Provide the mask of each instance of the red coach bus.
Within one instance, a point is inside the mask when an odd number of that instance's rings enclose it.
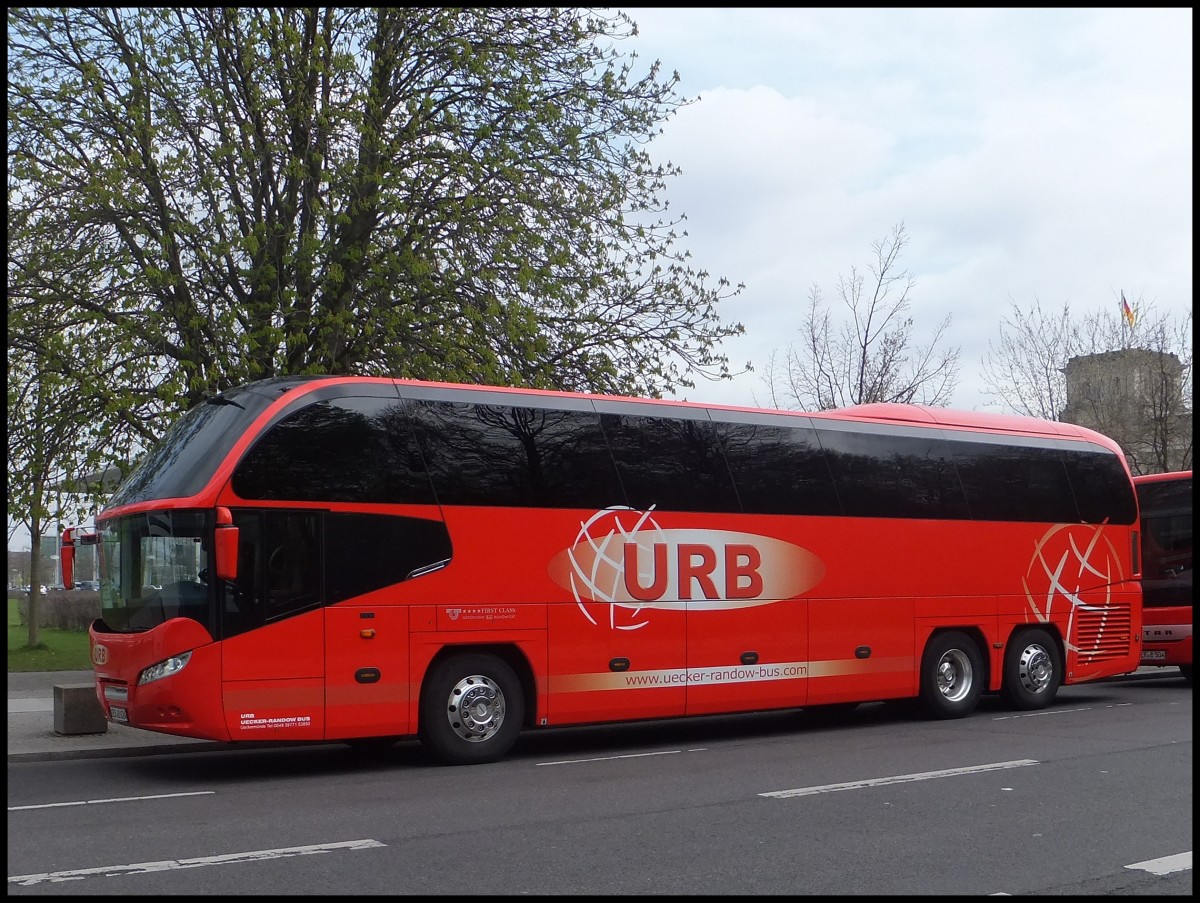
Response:
[[[1136,476],[1134,482],[1139,501],[1142,542],[1144,621],[1141,666],[1177,666],[1187,683],[1192,683],[1193,644],[1192,473],[1188,471]]]
[[[1067,424],[912,406],[870,405],[817,414],[378,378],[290,377],[261,381],[225,392],[188,411],[120,487],[96,521],[103,614],[89,627],[97,693],[110,720],[154,731],[217,740],[335,740],[368,745],[416,735],[440,760],[460,765],[503,757],[525,728],[918,698],[938,718],[966,717],[986,691],[1023,710],[1050,705],[1060,686],[1135,671],[1142,656],[1137,497],[1122,452],[1110,438]]]

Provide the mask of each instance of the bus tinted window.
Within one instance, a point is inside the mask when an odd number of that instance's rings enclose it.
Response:
[[[1102,451],[1067,449],[1063,451],[1063,460],[1075,495],[1080,517],[1085,523],[1106,523],[1133,524],[1137,517],[1135,494],[1130,488],[1128,475],[1120,460],[1113,454]]]
[[[224,632],[226,637],[320,606],[323,602],[321,564],[322,558],[318,514],[312,511],[260,510],[235,510],[233,514],[234,523],[239,529],[239,552],[238,575],[232,590],[228,594],[223,616]]]
[[[1192,551],[1193,535],[1192,479],[1190,474],[1169,474],[1167,478],[1145,477],[1136,479],[1136,491],[1141,510],[1143,590],[1144,603],[1147,609],[1179,608],[1189,610],[1185,618],[1181,611],[1173,620],[1180,624],[1187,620],[1190,637],[1190,610],[1193,604],[1193,562]],[[1168,647],[1168,658],[1182,666],[1185,662],[1178,659],[1178,652]],[[1155,626],[1165,623],[1155,617]],[[1190,658],[1185,663],[1190,668]]]
[[[815,431],[811,429],[764,423],[735,423],[717,422],[716,426],[743,509],[746,513],[809,515],[838,515],[841,510]]]
[[[326,600],[330,604],[418,576],[448,562],[451,556],[451,541],[445,525],[440,521],[408,517],[330,512],[325,515]]]
[[[955,444],[932,432],[887,431],[856,426],[852,429],[826,428],[822,423],[817,431],[845,515],[863,517],[907,517],[940,519],[969,518],[969,510],[955,471]]]
[[[1143,511],[1155,511],[1172,510],[1190,513],[1192,509],[1192,482],[1191,477],[1184,479],[1149,481],[1138,481],[1136,488],[1137,497]]]
[[[306,377],[287,377],[265,380],[229,390],[190,409],[171,428],[156,447],[148,454],[108,501],[110,508],[154,498],[188,497],[200,492],[249,425],[284,391],[306,381]]]
[[[395,399],[354,397],[320,402],[300,409],[272,427],[250,450],[236,468],[232,481],[233,490],[242,498],[408,504],[434,504],[434,497],[419,449],[411,435],[401,402]]]
[[[605,413],[602,422],[630,506],[639,510],[649,509],[683,511],[737,512],[741,509],[722,450],[712,423],[706,420]]]
[[[955,462],[970,508],[971,515],[975,520],[1078,523],[1080,516],[1061,453],[1057,447],[992,441],[978,442],[964,439],[955,443]]]
[[[599,509],[624,502],[599,422],[595,412],[503,405],[421,401],[411,403],[413,422],[423,444],[439,502],[452,505],[522,506]]]

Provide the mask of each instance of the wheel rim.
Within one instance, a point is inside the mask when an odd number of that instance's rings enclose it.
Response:
[[[1054,678],[1054,668],[1053,661],[1047,649],[1039,644],[1030,644],[1024,648],[1021,654],[1018,667],[1018,678],[1022,687],[1030,693],[1037,694],[1045,691],[1051,684]]]
[[[470,675],[462,679],[452,688],[448,698],[447,717],[452,730],[461,738],[470,742],[483,742],[494,736],[501,728],[505,715],[505,702],[503,692],[495,682],[483,675]]]
[[[939,661],[937,669],[937,680],[938,690],[947,701],[957,702],[968,696],[973,682],[973,669],[970,659],[962,650],[955,649],[945,652]]]

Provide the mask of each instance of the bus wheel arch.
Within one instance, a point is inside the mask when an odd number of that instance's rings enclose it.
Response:
[[[963,629],[947,629],[934,632],[929,638],[923,651],[919,679],[919,696],[929,716],[941,719],[961,718],[971,714],[976,708],[988,682],[986,666],[980,638],[975,631]]]
[[[1053,702],[1064,680],[1064,657],[1061,641],[1056,632],[1042,625],[1017,628],[1010,636],[1005,648],[1001,687],[1001,696],[1010,707],[1020,710],[1033,710],[1047,707]]]
[[[527,723],[532,677],[525,659],[512,647],[449,647],[438,654],[430,664],[422,682],[418,713],[418,736],[423,745],[445,763],[454,765],[477,764],[497,761],[509,751]]]

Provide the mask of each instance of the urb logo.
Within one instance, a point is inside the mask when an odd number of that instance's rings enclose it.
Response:
[[[663,529],[649,512],[617,507],[601,510],[582,523],[573,545],[557,554],[549,564],[549,574],[556,583],[572,592],[582,613],[595,625],[602,616],[613,629],[632,630],[650,623],[642,618],[642,609],[726,610],[767,604],[796,596],[815,586],[824,577],[825,566],[815,554],[791,543],[763,535],[708,529]]]

